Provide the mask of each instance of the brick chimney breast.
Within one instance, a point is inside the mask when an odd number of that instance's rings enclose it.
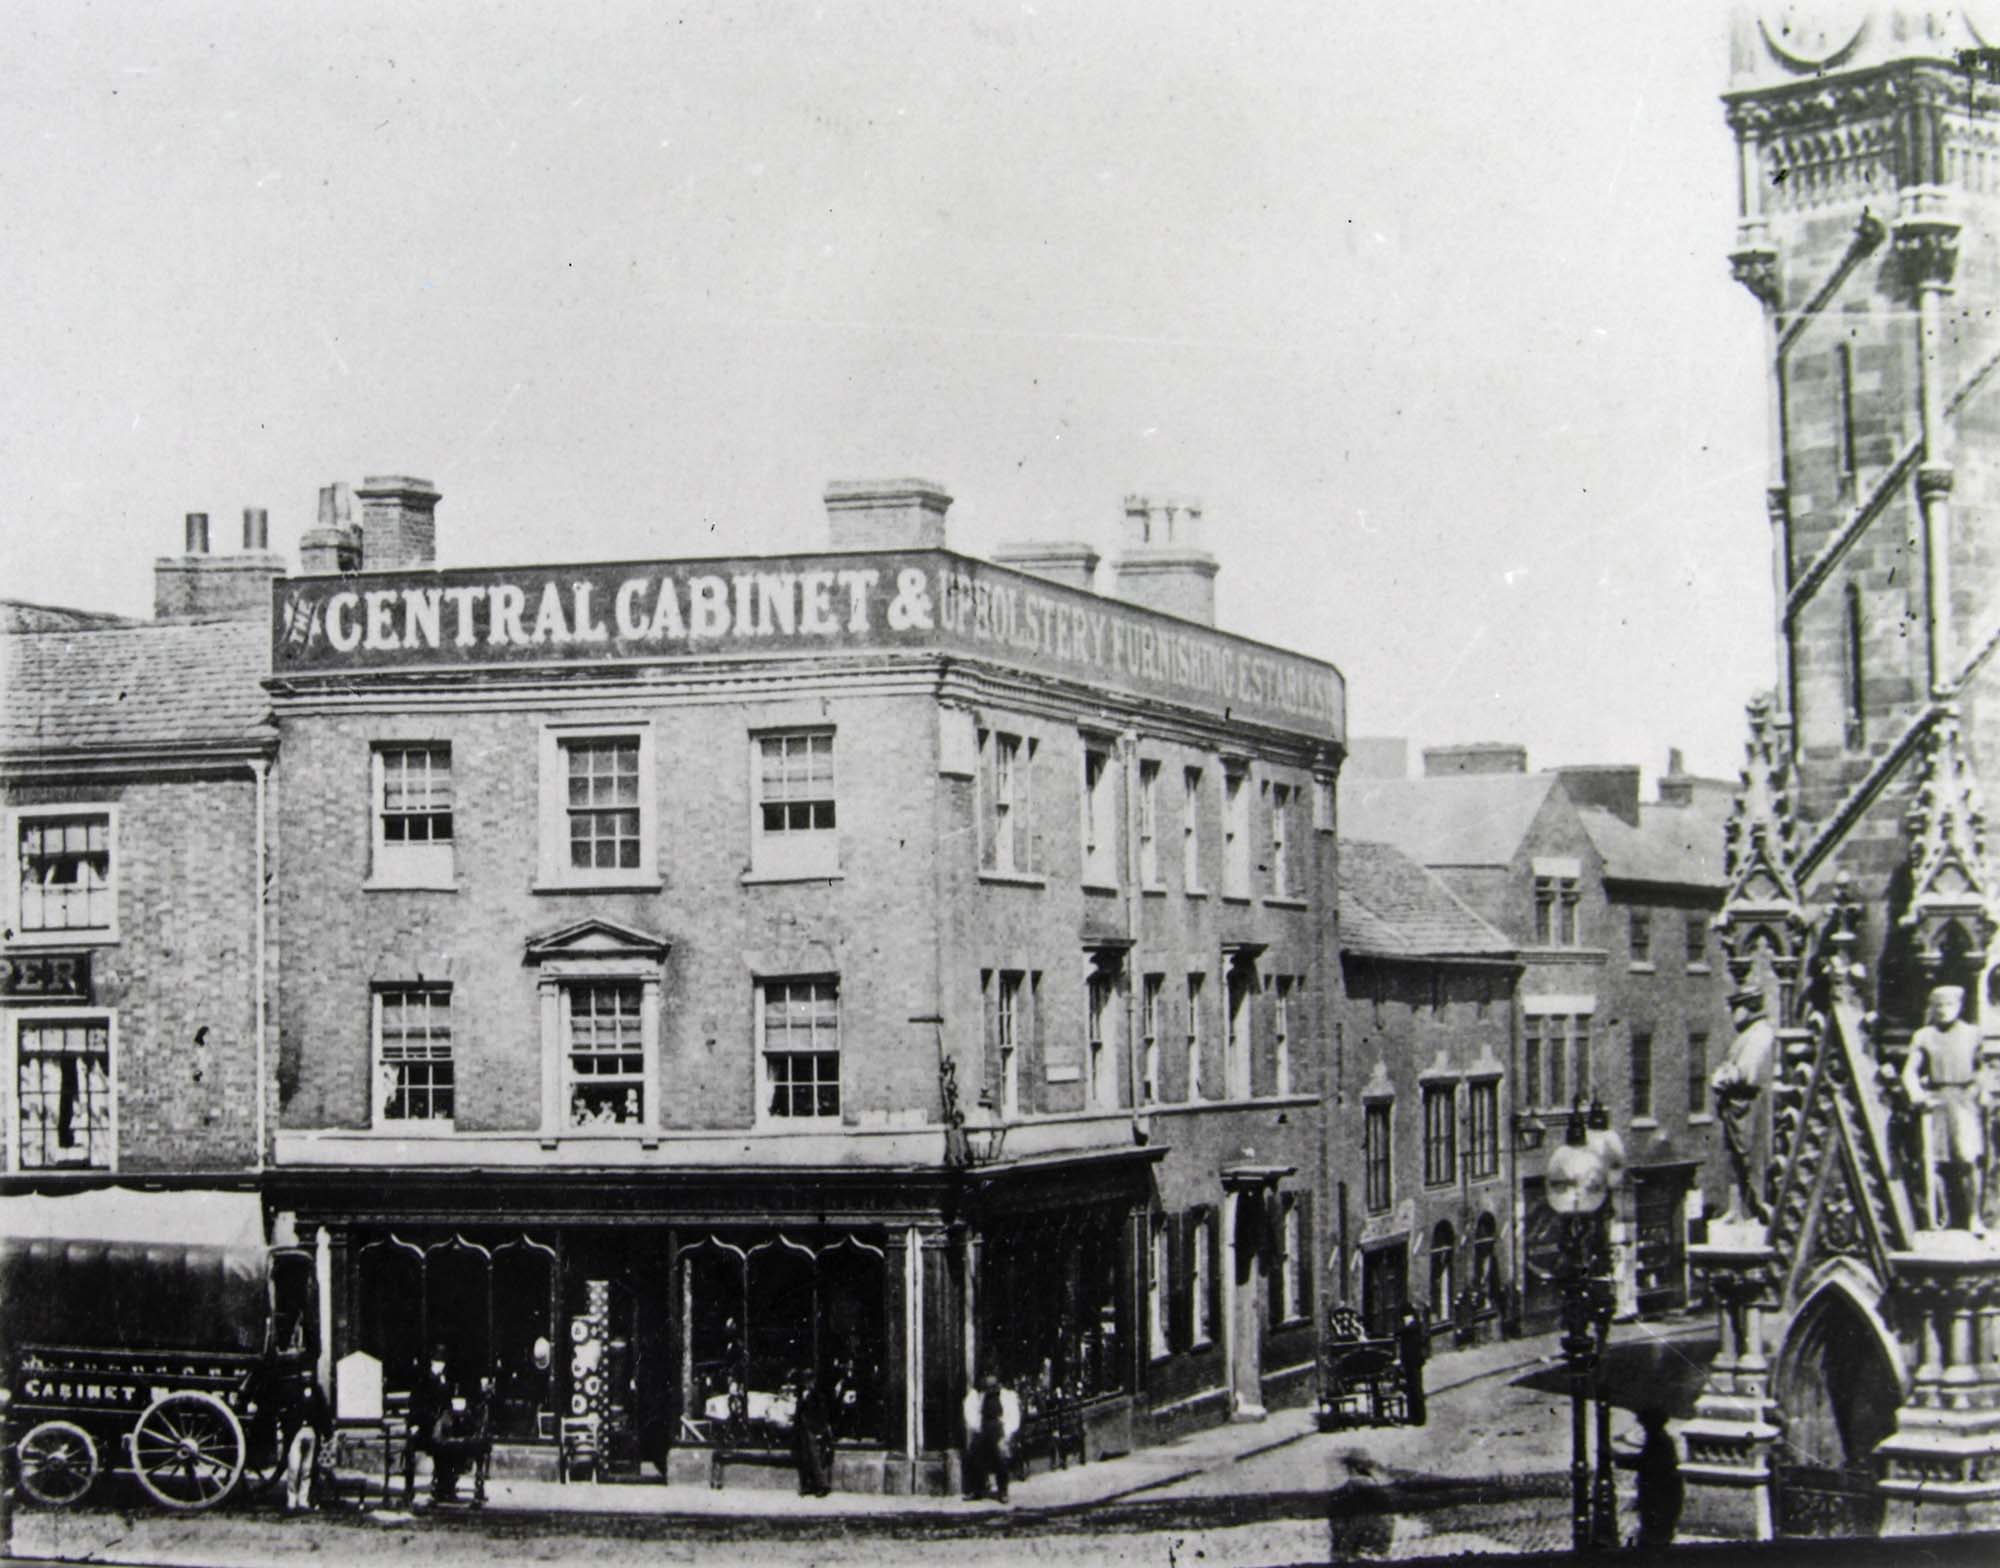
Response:
[[[1218,571],[1218,561],[1200,545],[1201,502],[1187,498],[1129,495],[1125,498],[1123,551],[1112,566],[1117,595],[1131,603],[1210,626],[1215,624],[1214,580]]]
[[[155,619],[171,621],[256,618],[269,614],[271,580],[284,574],[284,562],[262,547],[248,547],[238,555],[214,555],[210,553],[209,517],[207,513],[188,513],[184,521],[184,553],[155,559]],[[254,509],[246,509],[246,546],[254,546],[248,520]]]
[[[937,483],[920,477],[877,480],[838,480],[829,482],[824,493],[830,548],[836,552],[946,547],[946,515],[954,499]]]
[[[428,480],[406,476],[370,476],[355,491],[362,504],[361,539],[361,569],[371,571],[432,566],[436,560],[435,512],[442,495]]]

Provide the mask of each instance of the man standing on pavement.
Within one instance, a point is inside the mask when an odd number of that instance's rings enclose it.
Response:
[[[965,1460],[965,1498],[973,1501],[984,1495],[989,1479],[999,1502],[1007,1503],[1014,1439],[1022,1418],[1017,1394],[1001,1386],[996,1374],[989,1373],[965,1396],[963,1415],[967,1437]]]
[[[1427,1419],[1423,1369],[1428,1353],[1428,1330],[1421,1316],[1413,1306],[1405,1304],[1397,1332],[1398,1349],[1405,1392],[1408,1421],[1411,1425],[1424,1426]]]
[[[1639,1522],[1636,1544],[1641,1550],[1664,1548],[1672,1543],[1683,1505],[1684,1491],[1675,1443],[1667,1428],[1667,1414],[1656,1407],[1639,1413],[1645,1439],[1639,1453],[1617,1455],[1618,1466],[1636,1470],[1637,1491],[1636,1506]]]

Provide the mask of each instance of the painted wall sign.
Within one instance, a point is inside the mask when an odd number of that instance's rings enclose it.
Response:
[[[88,1003],[91,998],[90,956],[88,951],[75,952],[25,952],[0,955],[0,997],[16,1000]]]
[[[948,552],[909,552],[463,570],[282,579],[274,585],[272,672],[279,678],[376,671],[901,649],[979,656],[1335,738],[1344,736],[1344,678],[1328,664]]]

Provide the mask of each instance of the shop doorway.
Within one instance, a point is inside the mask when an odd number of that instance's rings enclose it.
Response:
[[[1877,1489],[1876,1446],[1894,1432],[1902,1385],[1878,1331],[1862,1307],[1843,1288],[1824,1287],[1797,1316],[1780,1357],[1775,1389],[1783,1434],[1773,1455],[1775,1521],[1780,1534],[1799,1536],[1876,1535],[1882,1526],[1883,1500]]]
[[[1681,1309],[1687,1302],[1687,1282],[1684,1213],[1688,1174],[1679,1169],[1668,1172],[1635,1172],[1633,1182],[1635,1196],[1637,1301],[1640,1312],[1647,1315]]]
[[[1253,1417],[1264,1414],[1262,1394],[1262,1334],[1266,1315],[1262,1306],[1268,1228],[1262,1195],[1254,1190],[1232,1193],[1230,1201],[1233,1210],[1230,1321],[1230,1368],[1233,1409],[1238,1416]]]
[[[1385,1337],[1396,1332],[1402,1310],[1408,1299],[1408,1244],[1400,1240],[1364,1249],[1362,1256],[1362,1314],[1368,1333],[1374,1337]]]

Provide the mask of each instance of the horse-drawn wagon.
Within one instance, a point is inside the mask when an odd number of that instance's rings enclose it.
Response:
[[[5,1396],[5,1444],[24,1494],[51,1507],[76,1503],[107,1470],[128,1471],[156,1502],[183,1511],[213,1507],[235,1492],[247,1476],[268,1482],[282,1470],[285,1442],[308,1409],[317,1366],[318,1316],[313,1257],[304,1250],[267,1245],[260,1200],[250,1193],[162,1193],[107,1189],[62,1197],[12,1197],[0,1204],[0,1387]]]

